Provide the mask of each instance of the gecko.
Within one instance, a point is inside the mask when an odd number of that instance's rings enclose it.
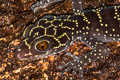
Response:
[[[69,72],[72,68],[73,72],[71,73],[75,74],[79,74],[80,76],[80,80],[84,80],[83,73],[83,69],[84,65],[89,64],[87,63],[93,62],[98,59],[101,59],[108,56],[111,53],[109,48],[104,44],[105,42],[118,41],[120,40],[120,5],[109,6],[107,7],[102,7],[94,9],[88,10],[81,10],[82,7],[77,7],[82,5],[80,0],[73,0],[73,11],[75,12],[74,14],[60,15],[47,15],[35,22],[26,27],[24,31],[23,32],[23,39],[20,44],[15,51],[15,55],[16,54],[18,59],[23,60],[36,60],[42,58],[48,57],[49,56],[54,55],[67,49],[74,41],[78,39],[80,40],[89,47],[92,48],[92,51],[88,53],[84,54],[79,57],[74,58],[73,60],[62,66],[60,67],[64,70],[62,71]]]

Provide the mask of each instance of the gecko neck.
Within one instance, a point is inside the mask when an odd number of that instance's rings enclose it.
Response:
[[[74,27],[74,31],[71,32],[72,38],[73,41],[77,39],[77,38],[80,39],[88,35],[89,29],[89,27],[87,27],[91,24],[90,23],[87,18],[86,16],[85,18],[85,13],[88,13],[86,12],[80,12],[78,13],[73,14],[75,15],[71,15],[71,17],[69,19],[74,21],[75,25],[72,27]]]

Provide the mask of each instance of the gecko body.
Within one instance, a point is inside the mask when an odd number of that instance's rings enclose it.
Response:
[[[67,48],[77,39],[79,39],[88,46],[92,48],[93,49],[91,52],[84,54],[78,58],[77,58],[70,62],[62,66],[62,67],[69,66],[63,71],[71,71],[69,70],[73,69],[73,73],[77,73],[81,75],[80,76],[81,80],[84,79],[83,76],[83,66],[88,63],[91,62],[92,62],[98,59],[101,59],[109,55],[110,53],[109,49],[108,49],[104,43],[104,42],[119,41],[120,39],[120,5],[116,5],[118,6],[113,6],[102,8],[93,9],[89,10],[78,11],[78,12],[72,15],[64,15],[60,16],[48,15],[40,19],[34,24],[32,24],[26,27],[23,34],[23,39],[19,46],[18,47],[15,52],[16,53],[18,58],[22,60],[30,60],[30,59],[34,60],[47,57],[49,56],[65,50]]]

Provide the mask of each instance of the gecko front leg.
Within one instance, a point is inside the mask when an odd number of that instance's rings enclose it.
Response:
[[[80,75],[80,80],[84,80],[83,75],[83,69],[84,65],[89,64],[87,63],[93,62],[98,59],[101,59],[109,55],[110,53],[110,52],[106,45],[105,46],[103,42],[98,40],[99,39],[93,38],[83,38],[83,40],[82,41],[93,49],[91,52],[84,54],[78,58],[77,58],[72,61],[68,63],[63,66],[61,66],[63,71],[66,72],[70,72],[71,70],[73,74],[77,74]]]

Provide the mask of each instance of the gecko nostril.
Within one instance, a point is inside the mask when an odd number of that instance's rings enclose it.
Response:
[[[79,74],[79,71],[76,71],[76,74]]]
[[[73,69],[70,69],[71,74],[73,71]]]

